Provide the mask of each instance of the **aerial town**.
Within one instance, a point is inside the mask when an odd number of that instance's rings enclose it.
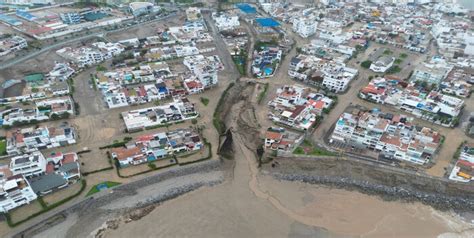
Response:
[[[59,232],[59,237],[116,237],[121,228],[138,221],[166,201],[193,190],[227,188],[230,192],[245,187],[257,196],[251,198],[270,203],[276,211],[287,215],[292,205],[285,204],[286,195],[272,191],[279,184],[270,186],[268,181],[297,181],[360,192],[385,198],[394,195],[380,188],[390,187],[406,193],[385,200],[416,201],[444,212],[448,210],[460,215],[465,226],[474,225],[474,99],[474,7],[455,0],[372,0],[260,1],[252,2],[174,0],[137,2],[117,0],[96,1],[18,0],[0,0],[0,237],[48,237]],[[409,228],[395,237],[431,237],[432,233],[413,233]],[[83,230],[74,226],[57,232],[58,224],[72,224],[82,222]],[[270,233],[240,233],[237,237],[276,236]],[[162,236],[206,236],[201,229],[198,234],[191,233],[166,234]],[[134,234],[139,237],[153,237],[144,229]],[[237,186],[237,176],[249,177]],[[292,210],[294,219],[304,216]],[[111,221],[111,213],[122,218]],[[354,231],[339,234],[362,235]],[[325,228],[324,223],[310,223]]]

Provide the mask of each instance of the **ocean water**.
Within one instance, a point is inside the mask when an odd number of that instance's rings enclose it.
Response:
[[[474,10],[474,0],[457,0],[459,4],[468,9],[473,10]]]

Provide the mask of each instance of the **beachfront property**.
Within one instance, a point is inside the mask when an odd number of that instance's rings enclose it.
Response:
[[[78,159],[78,155],[75,153],[67,153],[55,152],[45,157],[46,163],[44,173],[40,176],[35,176],[27,179],[30,183],[32,188],[37,195],[43,196],[63,188],[67,187],[68,185],[76,183],[81,177],[80,169],[80,165]]]
[[[0,212],[7,213],[11,210],[17,207],[28,204],[33,201],[37,199],[37,196],[31,187],[27,179],[21,174],[13,175],[7,165],[0,165]]]
[[[296,133],[291,132],[283,128],[269,127],[265,133],[264,143],[265,149],[276,151],[288,152],[293,150],[294,146],[301,142],[303,140],[303,136]]]
[[[154,161],[168,158],[173,155],[179,153],[191,152],[200,150],[204,148],[204,143],[199,134],[191,129],[177,129],[177,130],[140,136],[136,138],[135,142],[129,143],[126,146],[118,148],[114,148],[110,151],[112,158],[117,160],[120,167],[121,168],[127,167],[131,165],[137,165]]]
[[[428,89],[420,84],[411,83],[409,84],[397,78],[387,76],[384,78],[375,78],[365,87],[360,91],[359,95],[361,98],[375,103],[386,104],[399,108],[410,113],[419,118],[449,127],[454,125],[463,108],[464,100],[452,96],[446,95],[434,89]]]
[[[281,62],[282,52],[279,47],[265,46],[255,50],[254,54],[253,52],[252,72],[255,76],[259,78],[263,78],[272,77],[276,71],[280,62]]]
[[[0,56],[4,56],[13,52],[18,51],[27,47],[28,47],[27,41],[23,37],[17,36],[8,37],[4,38],[1,34],[0,37]]]
[[[124,121],[127,131],[135,131],[173,123],[180,122],[198,117],[198,113],[195,109],[194,104],[190,102],[187,98],[183,97],[179,98],[175,98],[173,102],[163,105],[152,107],[122,112],[121,115]]]
[[[41,127],[35,128],[31,127],[27,128],[17,129],[10,130],[6,132],[7,147],[6,151],[8,155],[19,155],[25,153],[33,152],[37,150],[47,149],[52,148],[74,144],[76,143],[76,133],[74,128],[66,125],[59,127]]]
[[[49,156],[45,156],[39,151],[33,152],[20,155],[11,158],[9,164],[0,165],[0,200],[0,212],[5,213],[17,207],[28,204],[37,199],[38,196],[42,196],[66,187],[70,184],[77,182],[81,177],[77,153],[53,153]]]
[[[312,92],[309,88],[298,85],[285,85],[277,90],[277,95],[268,104],[271,110],[268,116],[275,123],[284,125],[297,130],[306,131],[316,124],[317,120],[321,120],[320,118],[325,110],[329,110],[334,101],[320,93]]]
[[[330,138],[333,142],[337,141],[353,148],[367,149],[375,151],[381,156],[387,158],[401,161],[405,161],[421,165],[428,163],[437,151],[440,145],[442,137],[439,133],[430,128],[418,126],[412,123],[413,119],[404,115],[396,115],[388,113],[383,113],[377,110],[370,111],[357,109],[353,109],[352,111],[343,113],[337,121]]]
[[[471,143],[463,143],[459,149],[460,151],[458,159],[452,170],[450,174],[449,179],[456,181],[463,182],[469,182],[474,180],[474,143],[470,142]]]

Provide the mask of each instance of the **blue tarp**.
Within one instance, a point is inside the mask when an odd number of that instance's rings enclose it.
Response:
[[[256,9],[250,5],[249,4],[241,3],[240,4],[236,4],[237,8],[238,8],[243,12],[247,14],[254,14],[256,13]]]
[[[262,27],[276,27],[280,25],[280,23],[275,20],[271,18],[258,18],[254,20]]]

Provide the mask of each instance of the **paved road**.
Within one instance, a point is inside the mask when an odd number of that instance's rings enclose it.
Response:
[[[13,66],[17,64],[36,57],[41,54],[51,50],[57,48],[71,44],[75,42],[94,38],[103,36],[107,34],[116,32],[123,31],[136,27],[140,27],[144,24],[149,24],[154,22],[159,21],[175,16],[177,14],[173,13],[161,18],[152,20],[145,23],[142,23],[135,25],[130,26],[123,28],[112,30],[106,30],[88,35],[77,37],[63,41],[61,41],[55,44],[44,47],[39,50],[23,56],[15,58],[8,62],[2,63],[0,66],[0,70],[2,70]]]

